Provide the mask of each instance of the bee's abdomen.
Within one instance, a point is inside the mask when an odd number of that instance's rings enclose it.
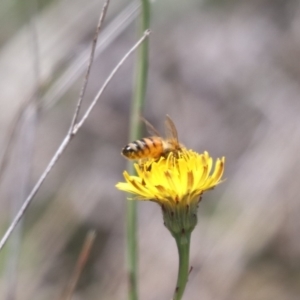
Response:
[[[163,146],[162,141],[160,138],[156,137],[148,137],[150,138],[145,138],[132,142],[125,146],[122,150],[122,155],[123,155],[129,159],[139,159],[151,157],[156,158],[154,157],[159,157],[163,152]]]

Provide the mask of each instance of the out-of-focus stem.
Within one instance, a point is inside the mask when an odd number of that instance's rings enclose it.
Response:
[[[144,106],[147,82],[148,64],[148,40],[145,40],[144,42],[138,50],[136,64],[134,88],[134,93],[131,111],[130,130],[130,140],[135,140],[140,138],[141,128],[139,120],[143,106]],[[128,297],[129,300],[138,300],[137,265],[138,256],[137,245],[137,209],[135,201],[127,201],[127,266],[129,286]],[[139,28],[139,37],[145,30],[149,29],[150,21],[150,7],[149,0],[141,0],[141,14]],[[133,166],[130,162],[128,165],[128,170],[131,175],[134,171]]]

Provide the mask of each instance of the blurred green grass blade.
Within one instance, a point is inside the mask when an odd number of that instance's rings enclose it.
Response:
[[[130,141],[135,140],[141,137],[141,128],[139,120],[145,101],[147,83],[148,65],[148,40],[147,38],[138,50],[136,64],[134,87],[134,92],[131,110],[130,131]],[[137,209],[135,201],[127,201],[127,262],[129,286],[128,297],[129,300],[138,300],[138,288],[137,275],[138,267],[137,222]],[[148,0],[141,0],[141,14],[139,28],[139,36],[141,36],[145,30],[149,29],[150,23],[150,5]],[[131,175],[134,171],[132,163],[128,163],[128,170]]]

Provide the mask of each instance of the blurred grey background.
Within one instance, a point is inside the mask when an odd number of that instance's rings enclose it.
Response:
[[[300,2],[295,0],[212,1],[188,0],[157,0],[152,3],[152,34],[150,38],[150,63],[147,99],[144,116],[162,132],[165,115],[169,114],[176,123],[181,141],[188,147],[200,152],[207,150],[214,158],[226,156],[226,181],[205,196],[199,208],[199,223],[192,236],[191,257],[192,269],[184,298],[191,300],[295,300],[300,298],[300,187],[299,183],[300,169]],[[88,230],[96,229],[97,235],[87,266],[82,274],[73,299],[95,299],[116,300],[127,299],[127,279],[125,265],[125,195],[113,187],[121,179],[126,162],[120,155],[120,149],[128,142],[128,129],[134,70],[132,57],[115,77],[81,131],[70,145],[38,193],[15,234],[0,254],[0,300],[60,299],[71,276]],[[79,59],[89,49],[103,1],[63,0],[16,1],[2,0],[0,5],[0,154],[4,152],[14,127],[13,141],[5,157],[6,166],[0,174],[0,229],[2,235],[24,199],[44,169],[68,130],[83,80]],[[139,218],[139,279],[141,300],[171,300],[177,276],[177,252],[174,240],[163,225],[160,209],[155,203],[143,202],[138,204]],[[111,0],[104,29],[98,40],[102,47],[94,63],[83,107],[84,112],[110,71],[136,40],[135,10],[138,2]],[[35,94],[38,85],[40,90],[31,105],[25,105]],[[69,80],[69,85],[63,80],[63,76]]]

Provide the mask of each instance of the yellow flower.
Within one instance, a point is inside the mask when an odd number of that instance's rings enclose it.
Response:
[[[138,200],[152,200],[162,205],[172,203],[175,205],[179,202],[180,204],[184,199],[188,205],[196,197],[200,195],[205,191],[214,187],[220,182],[223,172],[225,158],[217,159],[214,172],[211,174],[213,164],[213,160],[207,152],[200,154],[190,150],[184,150],[174,155],[172,151],[167,158],[161,157],[158,161],[151,159],[143,163],[135,163],[134,165],[137,172],[137,176],[131,176],[125,170],[123,174],[127,183],[121,182],[115,186],[121,190],[138,195]]]
[[[213,164],[213,160],[207,152],[199,154],[191,150],[184,149],[179,152],[170,152],[166,158],[162,156],[159,160],[149,159],[143,162],[134,164],[137,174],[136,176],[129,175],[125,170],[123,174],[126,182],[120,182],[115,186],[119,189],[137,195],[137,200],[150,200],[156,202],[161,205],[163,212],[165,224],[172,233],[172,234],[187,231],[192,231],[197,222],[197,206],[203,193],[219,184],[223,175],[225,158],[217,159],[215,165],[214,170],[212,173]]]

